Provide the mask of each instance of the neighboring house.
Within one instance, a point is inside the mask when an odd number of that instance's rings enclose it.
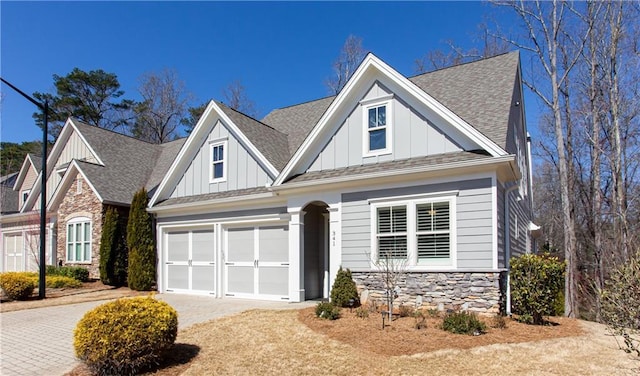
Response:
[[[525,125],[519,53],[515,52],[407,78],[370,53],[337,96],[275,110],[259,122],[218,102],[211,101],[150,200],[149,209],[157,218],[159,291],[168,292],[296,301],[326,298],[339,266],[352,269],[354,279],[366,297],[380,297],[384,291],[375,261],[384,256],[406,260],[406,273],[400,285],[400,299],[442,309],[455,307],[493,313],[504,303],[509,257],[534,250],[529,137]]]
[[[144,187],[152,194],[182,146],[184,139],[158,145],[148,143],[117,133],[85,124],[71,117],[63,128],[47,159],[47,256],[46,263],[88,267],[92,278],[99,278],[99,250],[103,217],[108,207],[116,207],[125,221],[134,193]],[[17,213],[3,214],[0,218],[3,240],[2,256],[3,262],[1,271],[18,270],[34,270],[38,263],[20,261],[38,254],[39,240],[30,234],[38,234],[41,183],[39,178],[40,166],[33,157],[27,156],[14,186],[14,191],[20,195]]]

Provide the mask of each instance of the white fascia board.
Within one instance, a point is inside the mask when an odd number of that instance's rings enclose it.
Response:
[[[262,164],[266,167],[271,178],[274,179],[278,176],[278,171],[265,157],[245,135],[240,130],[226,114],[216,103],[212,101],[215,109],[218,113],[220,117],[231,129],[234,134],[238,137],[240,142],[249,148],[251,154],[257,157]]]
[[[433,109],[438,115],[458,129],[470,139],[495,157],[507,155],[508,153],[494,142],[480,132],[405,77],[370,52],[342,90],[323,115],[275,181],[274,186],[282,184],[289,176],[322,132],[327,125],[329,120],[343,103],[350,95],[357,83],[373,68],[393,81],[428,107]]]
[[[72,161],[57,187],[49,202],[47,206],[47,211],[50,211],[58,206],[59,202],[63,199],[65,194],[67,190],[71,188],[71,183],[76,176],[76,172],[80,174],[102,204],[104,201],[99,193],[77,163],[76,160],[72,160]]]
[[[272,192],[266,192],[268,193],[263,193],[218,199],[179,204],[161,207],[153,207],[147,208],[147,211],[151,213],[162,214],[177,212],[182,215],[194,214],[200,212],[210,212],[212,208],[217,210],[228,207],[238,208],[239,203],[251,204],[253,208],[257,204],[271,203],[281,201],[286,205],[286,202],[276,194]]]
[[[316,180],[312,180],[295,183],[288,183],[283,185],[275,186],[271,188],[274,192],[282,192],[292,190],[309,189],[313,187],[320,189],[326,189],[326,185],[332,185],[334,189],[339,184],[357,183],[368,180],[390,178],[413,175],[417,177],[423,174],[442,172],[449,172],[453,174],[465,173],[468,169],[469,172],[477,172],[480,167],[492,168],[501,164],[507,163],[511,164],[514,159],[513,154],[484,160],[478,160],[454,162],[435,165],[419,166],[403,169],[373,172],[364,174],[343,176]]]
[[[202,137],[200,134],[208,119],[212,113],[215,104],[213,100],[211,100],[199,120],[179,152],[168,171],[163,178],[160,184],[148,204],[148,208],[151,208],[165,192],[166,190],[170,188],[169,186],[176,177],[175,175],[179,172],[178,169],[180,165],[189,153],[194,148],[200,146],[198,141],[200,141]]]

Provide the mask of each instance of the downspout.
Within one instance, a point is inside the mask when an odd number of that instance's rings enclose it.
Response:
[[[504,195],[505,206],[504,213],[505,222],[504,231],[505,257],[505,266],[507,270],[506,297],[506,313],[509,317],[511,314],[511,299],[510,276],[510,258],[511,254],[510,235],[510,207],[509,194],[518,188],[519,186],[516,184],[505,190]]]

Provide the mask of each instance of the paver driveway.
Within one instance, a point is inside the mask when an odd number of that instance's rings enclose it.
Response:
[[[84,313],[105,301],[91,302],[0,313],[0,375],[61,375],[71,370],[78,364],[73,352],[73,329]],[[313,303],[299,303],[273,302],[235,299],[215,299],[207,297],[167,294],[159,294],[156,298],[167,302],[179,312],[179,329],[183,329],[196,323],[254,308],[275,309],[290,309],[308,306]]]

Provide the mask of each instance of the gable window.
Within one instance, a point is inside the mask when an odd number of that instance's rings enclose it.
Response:
[[[455,220],[452,215],[455,199],[451,197],[440,197],[432,199],[409,200],[400,202],[372,204],[372,221],[375,226],[374,233],[372,237],[372,246],[377,260],[392,259],[406,259],[408,267],[454,267],[454,226]]]
[[[27,200],[30,192],[30,190],[23,190],[21,193],[22,201],[23,206],[24,204]]]
[[[226,180],[226,146],[227,146],[226,142],[221,142],[217,143],[210,144],[211,150],[210,182],[222,181]]]
[[[375,103],[363,106],[364,129],[363,140],[364,155],[368,156],[391,153],[391,122],[392,118],[391,113],[391,103],[386,96],[384,101],[377,100]]]
[[[66,244],[67,248],[66,257],[67,262],[77,262],[86,263],[91,262],[91,221],[85,217],[75,218],[67,223],[67,240]]]

